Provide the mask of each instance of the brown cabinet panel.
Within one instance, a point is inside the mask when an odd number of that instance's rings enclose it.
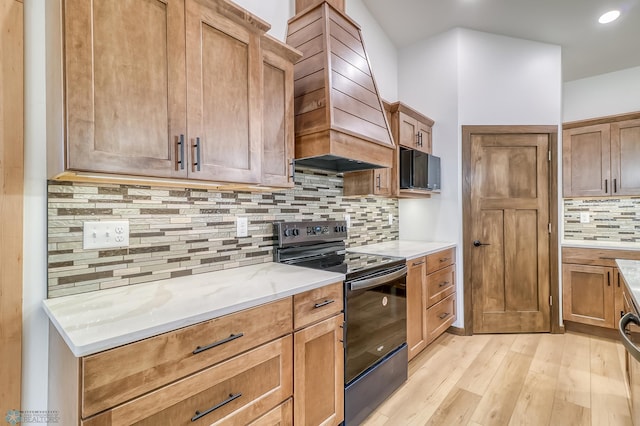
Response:
[[[431,274],[427,275],[427,307],[429,307],[455,292],[455,265],[451,265],[447,267]]]
[[[448,327],[452,325],[456,317],[456,295],[454,293],[427,310],[427,342],[430,343],[443,333],[445,332]]]
[[[171,424],[191,424],[198,425],[211,424],[224,418],[232,424],[247,424],[290,397],[293,392],[292,335],[284,337],[209,368],[124,404],[104,412],[84,421],[82,425],[129,424],[146,425]]]
[[[563,264],[563,319],[602,327],[613,328],[615,325],[613,273],[614,269],[610,267],[580,265],[574,264]]]
[[[425,348],[427,344],[426,305],[426,259],[423,257],[407,261],[407,276],[406,280],[407,296],[407,334],[408,356],[409,360],[413,359],[417,354]]]
[[[343,329],[344,315],[340,314],[294,333],[294,424],[303,425],[338,425],[344,420],[344,368]]]
[[[293,296],[294,328],[296,330],[321,320],[337,314],[343,310],[343,282],[339,282],[301,293]]]
[[[345,173],[344,177],[343,196],[349,196],[372,195],[391,196],[391,174],[393,169],[385,168],[379,169]]]
[[[291,398],[253,422],[248,425],[250,426],[289,426],[293,424],[293,403]]]
[[[563,131],[563,188],[565,197],[576,196],[592,196],[610,194],[610,124],[602,124],[571,129]]]
[[[186,101],[184,23],[184,0],[154,0],[143,2],[132,0],[91,2],[86,0],[65,0],[65,56],[67,156],[67,168],[71,170],[116,173],[165,177],[186,177],[187,170],[177,166],[180,135],[186,136]]]
[[[83,379],[82,384],[82,416],[87,417],[126,401],[235,355],[241,352],[284,335],[292,331],[292,300],[288,298],[222,317],[82,358]]]
[[[636,195],[640,194],[640,119],[617,122],[611,124],[611,173],[613,189],[611,193],[617,195]]]
[[[187,78],[189,145],[192,156],[189,166],[189,173],[192,178],[233,182],[258,183],[261,173],[262,107],[260,103],[261,61],[259,34],[238,25],[223,16],[212,14],[209,8],[194,0],[186,0],[186,10]]]
[[[453,264],[455,263],[455,248],[452,248],[435,253],[426,256],[427,274],[430,274],[438,270]]]

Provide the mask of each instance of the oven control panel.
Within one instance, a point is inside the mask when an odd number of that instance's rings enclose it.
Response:
[[[299,222],[278,222],[274,224],[274,227],[277,240],[277,245],[280,247],[304,244],[340,241],[347,239],[347,228],[346,221],[303,221]]]

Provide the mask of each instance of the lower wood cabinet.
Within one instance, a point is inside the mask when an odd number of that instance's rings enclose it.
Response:
[[[294,333],[294,425],[338,425],[344,420],[344,368],[343,329],[344,315],[340,314],[305,328]]]
[[[407,261],[407,332],[408,360],[412,359],[452,325],[456,317],[455,274],[455,248],[450,248],[426,256]]]
[[[620,275],[615,263],[615,258],[640,260],[640,251],[605,249],[577,248],[569,248],[565,247],[562,251],[563,320],[583,324],[611,329],[616,329],[619,320],[624,311],[623,294]]]
[[[54,327],[50,326],[49,406],[59,411],[61,424],[92,426],[123,425],[206,425],[213,424],[292,425],[336,425],[342,422],[344,414],[343,283],[339,282],[323,287],[98,353],[80,358],[74,356]]]

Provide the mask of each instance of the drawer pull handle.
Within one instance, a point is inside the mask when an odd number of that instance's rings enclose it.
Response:
[[[206,346],[199,346],[192,352],[194,355],[205,351],[221,345],[242,337],[243,337],[244,333],[239,333],[237,334],[232,334],[228,337],[210,344]]]
[[[441,282],[439,285],[439,287],[443,287],[448,285],[451,283],[448,281],[443,281],[445,282]]]
[[[424,261],[419,261],[421,262],[414,262],[413,261],[412,266],[418,266],[424,264]]]
[[[439,319],[441,319],[441,320],[446,318],[446,317],[450,315],[451,314],[446,312],[444,313],[440,315],[439,314]]]
[[[335,302],[335,300],[326,300],[323,302],[314,304],[314,308],[320,308],[328,305]]]
[[[237,399],[242,396],[242,393],[238,393],[236,394],[230,394],[228,398],[214,406],[205,411],[201,412],[200,411],[196,411],[194,416],[191,418],[191,422],[194,422],[216,410],[233,401]]]
[[[444,258],[442,258],[439,260],[441,263],[449,261],[451,259],[448,257]]]

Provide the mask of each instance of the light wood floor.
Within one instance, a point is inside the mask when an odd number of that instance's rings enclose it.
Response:
[[[527,334],[456,336],[445,333],[409,364],[409,380],[362,423],[367,426],[390,425],[590,425],[602,426],[631,424],[627,390],[624,373],[624,348],[618,342],[580,334]]]

